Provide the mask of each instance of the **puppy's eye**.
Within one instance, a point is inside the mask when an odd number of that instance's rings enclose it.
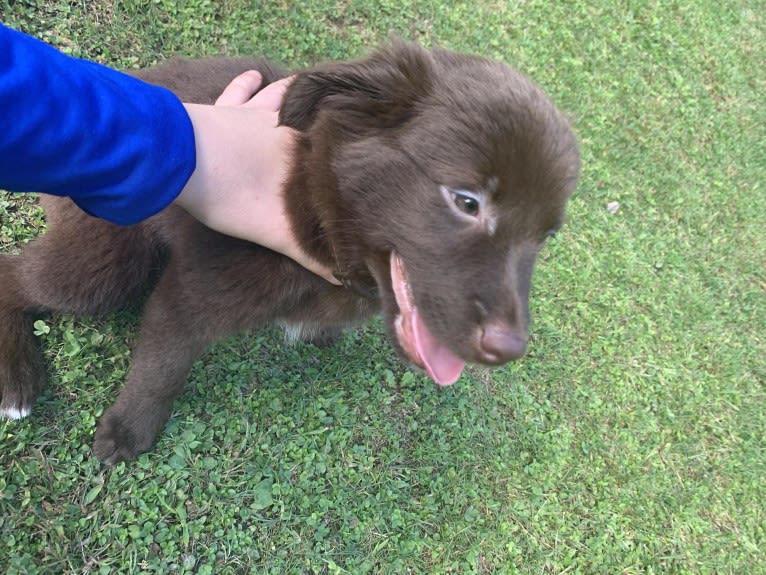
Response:
[[[479,216],[480,206],[480,200],[474,196],[464,192],[453,191],[452,194],[453,201],[456,207],[462,212],[470,216],[475,217]]]
[[[481,194],[472,192],[461,188],[455,189],[442,185],[440,190],[444,199],[449,205],[450,208],[455,211],[455,214],[462,218],[466,217],[478,220],[487,214],[481,214],[483,208],[484,198]]]
[[[457,192],[454,195],[453,200],[458,209],[470,216],[476,217],[479,212],[479,202],[476,198]]]

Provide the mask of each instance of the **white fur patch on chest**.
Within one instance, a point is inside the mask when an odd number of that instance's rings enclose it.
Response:
[[[285,342],[292,345],[298,341],[302,341],[313,338],[319,335],[321,328],[319,325],[308,322],[282,322],[278,322],[284,331]]]

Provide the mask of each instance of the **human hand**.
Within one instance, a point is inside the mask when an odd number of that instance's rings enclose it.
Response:
[[[257,243],[285,255],[333,284],[340,285],[331,270],[307,255],[296,240],[285,211],[283,192],[296,133],[292,129],[278,125],[278,111],[290,78],[273,83],[256,93],[262,82],[262,76],[256,71],[248,71],[235,78],[220,95],[215,106],[185,104],[194,128],[197,151],[197,167],[176,202],[205,225],[222,233]]]

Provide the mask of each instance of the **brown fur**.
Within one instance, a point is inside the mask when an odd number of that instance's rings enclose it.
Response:
[[[43,197],[50,231],[26,247],[21,256],[0,255],[0,411],[7,415],[26,415],[44,383],[44,370],[31,330],[34,312],[45,311],[89,314],[117,309],[140,295],[154,275],[159,277],[144,307],[141,328],[125,388],[99,423],[93,451],[108,464],[131,458],[153,446],[193,363],[209,344],[238,332],[276,322],[294,326],[305,338],[358,323],[382,308],[393,344],[406,357],[393,327],[399,309],[392,289],[390,255],[393,249],[405,263],[413,298],[424,322],[439,341],[465,361],[497,365],[522,355],[528,322],[527,300],[535,257],[547,234],[559,227],[579,172],[577,145],[568,123],[536,85],[505,64],[442,50],[429,51],[399,41],[362,60],[324,65],[300,74],[288,90],[280,121],[301,131],[293,169],[285,188],[291,224],[308,253],[341,271],[347,287],[334,287],[273,251],[213,232],[174,206],[141,224],[125,229],[88,216],[66,199]],[[270,82],[281,74],[260,59],[218,59],[198,61],[175,60],[136,75],[174,90],[184,100],[210,104],[233,76],[249,68],[261,69]],[[481,191],[492,224],[460,215],[439,190],[442,184],[454,190]]]

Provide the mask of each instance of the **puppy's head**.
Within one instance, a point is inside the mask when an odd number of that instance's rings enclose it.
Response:
[[[296,232],[309,252],[339,268],[353,283],[375,283],[392,338],[406,358],[425,369],[440,384],[454,383],[466,361],[495,366],[523,356],[527,342],[528,298],[534,262],[543,242],[562,225],[566,205],[579,175],[579,156],[575,137],[568,123],[543,92],[528,79],[505,64],[442,50],[427,51],[415,45],[398,42],[362,60],[324,66],[297,76],[282,108],[282,122],[302,131],[293,178],[306,192],[287,197]]]

